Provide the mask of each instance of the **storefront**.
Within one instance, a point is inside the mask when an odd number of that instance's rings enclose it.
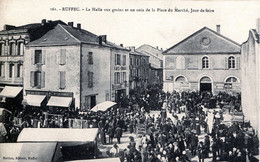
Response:
[[[14,112],[15,110],[19,110],[18,111],[22,109],[22,104],[23,94],[22,89],[24,88],[20,87],[10,86],[5,86],[3,90],[1,91],[0,96],[1,98],[2,96],[2,106],[6,108],[12,112]]]

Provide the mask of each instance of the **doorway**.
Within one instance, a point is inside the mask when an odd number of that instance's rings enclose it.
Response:
[[[200,84],[200,92],[212,92],[212,83],[210,78],[208,77],[203,77],[202,79],[201,77]]]

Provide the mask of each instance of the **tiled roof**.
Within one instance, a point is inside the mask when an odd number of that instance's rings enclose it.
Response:
[[[29,46],[39,46],[44,45],[42,46],[61,45],[73,45],[82,43],[93,44],[98,45],[99,43],[98,36],[86,30],[82,29],[77,29],[77,28],[62,24],[58,24],[53,30],[51,30],[48,32],[42,37],[41,38],[30,43],[29,42]],[[102,45],[110,48],[114,48],[123,50],[127,50],[126,49],[111,42],[107,41],[106,43],[102,41]]]

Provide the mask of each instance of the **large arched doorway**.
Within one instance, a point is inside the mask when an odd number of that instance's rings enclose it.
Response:
[[[210,78],[205,76],[204,78],[203,76],[200,80],[200,91],[203,92],[212,92],[212,83]]]

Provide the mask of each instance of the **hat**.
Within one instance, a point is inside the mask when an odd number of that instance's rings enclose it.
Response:
[[[117,147],[118,147],[118,145],[116,143],[112,146]]]

